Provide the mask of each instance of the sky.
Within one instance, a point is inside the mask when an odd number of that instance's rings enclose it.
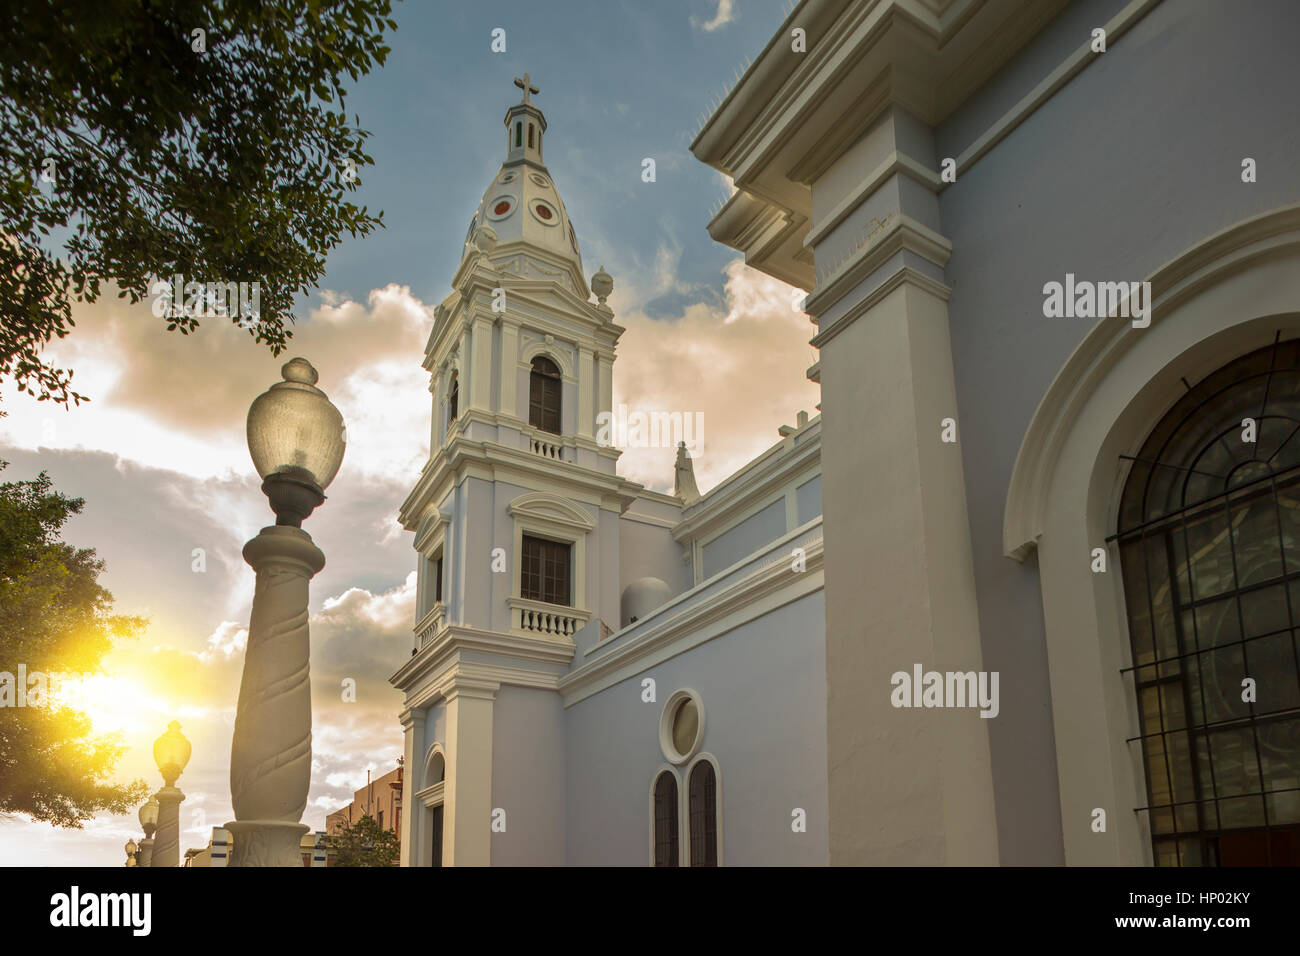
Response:
[[[790,287],[745,266],[737,253],[711,241],[706,231],[710,210],[732,190],[725,177],[694,159],[688,148],[702,115],[782,23],[790,0],[693,0],[458,3],[410,0],[395,6],[388,61],[352,88],[346,106],[373,133],[355,202],[384,211],[385,228],[336,248],[319,291],[303,302],[288,351],[277,359],[235,327],[211,321],[189,337],[163,331],[163,321],[111,295],[73,307],[76,330],[48,353],[75,371],[74,386],[92,401],[69,410],[35,402],[0,382],[0,480],[17,482],[47,471],[58,491],[85,498],[85,510],[65,527],[65,541],[98,550],[118,611],[150,618],[141,636],[118,643],[83,697],[97,733],[119,733],[125,750],[114,777],[161,786],[150,748],[173,718],[194,746],[182,778],[182,850],[206,845],[210,829],[231,820],[228,756],[254,580],[240,549],[271,518],[244,442],[248,403],[276,380],[285,359],[306,356],[347,423],[348,452],[326,502],[305,524],[328,561],[311,585],[313,772],[305,823],[315,829],[373,775],[391,771],[402,750],[400,694],[387,683],[413,646],[415,554],[395,515],[429,454],[430,394],[421,363],[435,305],[449,294],[467,223],[504,157],[503,116],[520,95],[511,80],[529,71],[548,121],[547,165],[576,228],[588,277],[602,266],[613,276],[615,321],[625,327],[614,368],[616,401],[634,410],[700,413],[704,424],[695,470],[704,491],[779,440],[776,429],[821,400],[804,373],[815,360],[808,318],[792,309]],[[62,831],[17,815],[0,818],[0,865],[122,865],[126,839],[141,836],[134,816],[104,815]],[[673,450],[627,449],[619,472],[656,490],[672,491]],[[506,53],[490,51],[495,28],[506,30]],[[645,157],[656,160],[656,182],[640,178]],[[341,686],[356,680],[356,702],[344,702]]]

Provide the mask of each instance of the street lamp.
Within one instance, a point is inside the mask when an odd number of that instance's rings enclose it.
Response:
[[[138,817],[145,834],[144,839],[140,842],[138,862],[140,866],[148,867],[152,865],[152,857],[154,846],[154,834],[157,828],[159,809],[159,804],[156,798],[151,797],[149,801],[142,805],[138,813]]]
[[[173,720],[169,723],[167,731],[156,740],[153,746],[154,759],[164,780],[164,786],[154,796],[157,806],[155,812],[156,833],[149,865],[153,867],[176,867],[179,863],[179,805],[185,798],[183,792],[174,785],[190,759],[192,750],[190,742],[181,734],[179,722]],[[141,823],[145,821],[145,807],[140,812]]]
[[[324,556],[300,525],[325,499],[324,490],[335,477],[343,457],[346,439],[342,416],[316,384],[319,375],[307,360],[295,357],[281,368],[282,379],[252,402],[247,421],[248,448],[277,521],[246,543],[242,555],[257,575],[232,745],[230,780],[236,821],[226,825],[232,836],[231,866],[301,866],[300,839],[309,828],[300,823],[310,783],[311,733],[308,611],[309,581],[324,565]]]

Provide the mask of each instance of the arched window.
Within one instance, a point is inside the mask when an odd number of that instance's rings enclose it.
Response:
[[[1157,865],[1300,865],[1300,653],[1296,630],[1300,623],[1300,340],[1281,342],[1236,359],[1189,389],[1155,428],[1133,461],[1124,489],[1117,532],[1122,568],[1148,797],[1146,809]]]
[[[523,125],[521,120],[516,123],[516,128],[515,147],[517,148],[522,146],[522,133]]]
[[[690,865],[694,867],[718,866],[716,775],[712,762],[704,758],[696,763],[689,774],[688,791],[690,838]]]
[[[655,782],[653,808],[654,861],[655,867],[677,867],[679,863],[678,824],[678,790],[676,776],[670,771],[666,770],[661,772]]]
[[[458,397],[459,389],[458,376],[453,376],[449,390],[447,403],[448,409],[448,427],[455,421],[458,415]]]
[[[528,125],[528,147],[531,149],[534,145],[534,125],[530,122]]]
[[[543,356],[537,356],[531,362],[529,421],[533,427],[555,434],[561,434],[561,377],[560,370],[552,360]]]

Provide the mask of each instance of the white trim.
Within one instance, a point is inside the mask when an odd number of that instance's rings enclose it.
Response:
[[[423,763],[421,781],[425,786],[415,794],[418,796],[437,785],[445,782],[447,770],[446,752],[441,743],[435,741],[428,749]],[[442,758],[442,779],[435,781],[429,781],[429,772],[432,761],[435,756]]]
[[[1151,281],[1155,300],[1150,327],[1133,330],[1127,320],[1103,320],[1073,354],[1036,412],[1017,461],[1007,504],[1007,546],[1013,556],[1037,547],[1052,703],[1066,865],[1152,864],[1152,850],[1144,816],[1132,810],[1147,803],[1140,749],[1125,742],[1140,732],[1131,675],[1122,672],[1131,662],[1122,578],[1116,563],[1108,574],[1092,574],[1088,557],[1114,531],[1125,472],[1117,456],[1137,452],[1150,432],[1185,390],[1181,378],[1194,382],[1241,355],[1270,343],[1279,329],[1287,339],[1300,331],[1300,205],[1256,217],[1207,239],[1155,273]],[[1105,808],[1109,824],[1104,834],[1091,831],[1092,810]]]
[[[676,691],[668,698],[662,710],[659,725],[659,742],[662,753],[671,765],[680,766],[691,760],[699,750],[702,744],[705,730],[705,711],[702,699],[698,692],[688,687]],[[680,705],[688,700],[695,704],[698,717],[697,730],[691,746],[687,752],[683,753],[678,751],[673,741],[672,718]]]
[[[1102,54],[1094,51],[1088,39],[964,150],[956,159],[955,175],[959,178],[970,168]],[[1133,0],[1104,25],[1107,51],[1111,49],[1116,41],[1158,4],[1161,0]],[[943,181],[938,184],[938,191],[947,188],[952,182]]]
[[[1135,329],[1127,318],[1101,319],[1084,338],[1057,375],[1036,410],[1018,452],[1009,487],[1003,525],[1004,554],[1023,561],[1042,534],[1049,488],[1067,436],[1101,381],[1123,363],[1130,350],[1151,338],[1173,309],[1261,259],[1300,249],[1300,204],[1280,208],[1246,220],[1205,239],[1151,274],[1151,328]]]
[[[518,367],[532,369],[532,360],[539,356],[545,357],[554,362],[561,372],[562,381],[571,384],[576,384],[576,374],[567,349],[556,348],[557,343],[572,347],[569,342],[562,343],[557,339],[550,344],[544,340],[531,342],[521,347],[519,354]],[[522,324],[519,329],[523,333],[532,332],[539,335],[550,333],[535,332]]]

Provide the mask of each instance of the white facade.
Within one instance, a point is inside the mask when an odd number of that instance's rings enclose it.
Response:
[[[785,820],[796,806],[811,805],[813,833],[797,846],[752,853],[768,823],[737,788],[761,786],[752,735],[758,728],[739,699],[794,680],[821,701],[820,425],[805,414],[769,452],[701,498],[683,448],[678,454],[677,496],[652,492],[616,474],[619,451],[601,442],[598,415],[612,411],[612,378],[620,329],[605,301],[613,281],[600,269],[586,285],[576,233],[541,155],[546,118],[530,101],[507,112],[507,154],[471,221],[452,293],[438,306],[423,365],[431,373],[433,454],[400,512],[419,556],[418,616],[412,657],[392,678],[405,695],[405,780],[402,849],[404,865],[463,864],[647,863],[647,840],[653,857],[654,786],[671,776],[678,833],[668,853],[690,863],[690,780],[701,762],[713,767],[711,851],[717,862],[825,862],[823,761],[810,760],[811,776],[778,809]],[[689,697],[699,736],[685,755],[660,742],[659,726]],[[563,562],[563,595],[538,592],[527,550],[539,541]],[[728,661],[776,639],[800,648],[794,674],[769,653],[764,661]],[[771,730],[820,740],[822,707],[801,702],[796,722]],[[748,670],[756,684],[736,686]]]
[[[438,813],[446,864],[1300,864],[1300,490],[1300,459],[1288,449],[1300,426],[1300,134],[1284,95],[1300,78],[1290,41],[1300,13],[1284,0],[1230,4],[1141,0],[802,0],[699,131],[691,151],[737,187],[707,228],[755,267],[805,290],[824,414],[781,429],[782,441],[700,498],[681,459],[675,496],[655,494],[617,476],[617,452],[596,443],[595,415],[609,408],[617,338],[604,271],[585,284],[577,240],[540,157],[545,121],[530,102],[508,113],[507,161],[485,194],[425,356],[434,394],[434,454],[401,514],[421,557],[421,605],[413,657],[392,679],[406,694],[405,864],[429,865]],[[1068,277],[1140,287],[1147,315],[1052,316],[1044,300],[1050,284]],[[997,707],[905,705],[895,686],[914,670],[1000,681]],[[535,600],[523,553],[536,538],[559,546],[570,570],[565,603]],[[537,357],[555,363],[549,399],[531,402]]]

